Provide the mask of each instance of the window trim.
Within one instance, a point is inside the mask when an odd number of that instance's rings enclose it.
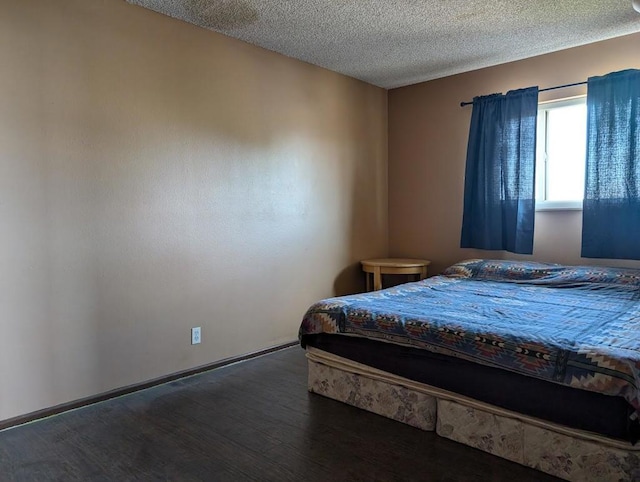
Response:
[[[583,201],[536,201],[536,211],[579,211],[583,209]]]
[[[546,187],[546,159],[541,161],[536,156],[536,166],[535,211],[569,211],[582,210],[583,201],[549,201],[545,200],[539,201],[538,199],[544,197],[544,191]],[[545,143],[547,139],[547,112],[550,106],[557,108],[586,103],[586,94],[561,99],[557,99],[539,102],[538,107],[536,154],[546,151],[545,147]]]

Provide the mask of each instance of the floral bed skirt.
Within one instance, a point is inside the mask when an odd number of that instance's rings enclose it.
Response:
[[[310,391],[424,430],[435,431],[441,436],[567,480],[584,482],[619,481],[640,481],[640,447],[594,434],[568,428],[512,412],[400,377],[309,347],[307,351],[309,370],[308,387]]]

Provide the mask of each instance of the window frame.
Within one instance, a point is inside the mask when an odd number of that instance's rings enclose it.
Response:
[[[569,211],[582,210],[583,201],[558,201],[538,200],[544,198],[546,186],[547,172],[546,146],[548,125],[547,122],[547,112],[552,108],[559,108],[573,105],[586,104],[586,94],[579,95],[567,98],[557,99],[539,102],[538,107],[536,151],[536,166],[535,211]],[[539,159],[541,152],[543,159]]]

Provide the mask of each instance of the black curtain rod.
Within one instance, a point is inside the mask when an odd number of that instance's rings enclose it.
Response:
[[[541,92],[565,88],[581,85],[587,84],[587,81],[581,81],[583,82],[579,82],[568,84],[562,85],[540,89],[539,92]],[[473,104],[472,100],[471,102],[461,102],[460,105],[462,107]]]

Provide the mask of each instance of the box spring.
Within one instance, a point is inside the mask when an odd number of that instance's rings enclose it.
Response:
[[[576,389],[450,356],[430,352],[426,350],[347,335],[319,334],[304,336],[303,343],[350,360],[416,381],[463,395],[492,405],[577,429],[594,432],[605,436],[635,443],[638,439],[640,428],[638,420],[632,420],[633,409],[623,398],[604,395],[588,391]]]

